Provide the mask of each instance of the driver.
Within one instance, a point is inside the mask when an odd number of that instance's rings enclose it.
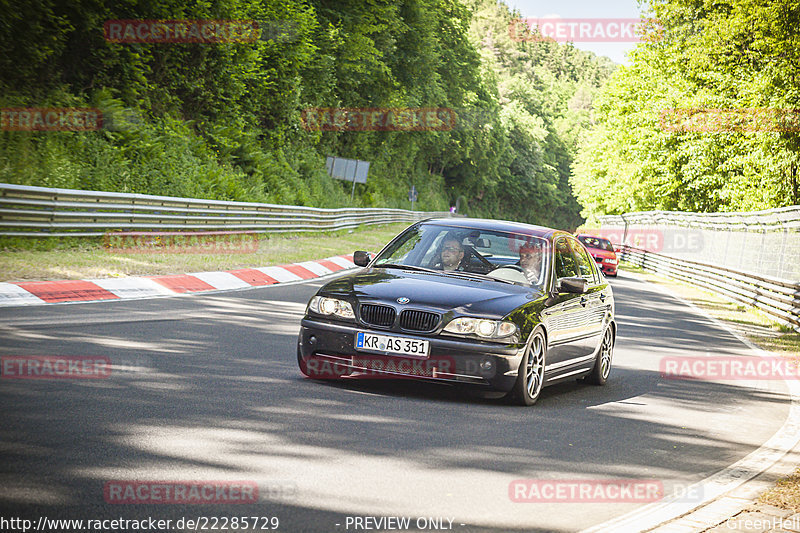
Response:
[[[451,270],[456,270],[463,259],[465,254],[461,240],[454,236],[450,235],[444,238],[441,254],[441,268],[446,271]]]
[[[542,261],[543,257],[541,244],[537,243],[525,243],[519,250],[520,257],[519,264],[523,271],[523,273],[528,281],[533,284],[538,284],[540,280],[542,272]]]

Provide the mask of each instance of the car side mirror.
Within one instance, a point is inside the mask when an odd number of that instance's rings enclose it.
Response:
[[[587,292],[587,280],[579,277],[572,277],[568,278],[562,278],[558,280],[556,288],[558,292],[569,293],[582,294]]]
[[[355,251],[353,257],[353,261],[356,266],[366,267],[372,259],[372,255],[368,252],[364,251]]]

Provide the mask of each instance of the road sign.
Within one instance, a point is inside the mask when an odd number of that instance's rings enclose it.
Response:
[[[329,175],[334,178],[357,183],[366,183],[370,162],[330,156],[326,158],[326,167]]]

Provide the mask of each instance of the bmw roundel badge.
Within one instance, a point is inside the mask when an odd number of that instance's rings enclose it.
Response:
[[[410,302],[410,299],[406,297],[401,297],[396,300],[399,304],[406,304]]]

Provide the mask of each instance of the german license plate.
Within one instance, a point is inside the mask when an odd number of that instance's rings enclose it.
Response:
[[[429,341],[393,336],[372,334],[360,331],[356,333],[355,346],[356,350],[378,353],[388,353],[416,357],[427,357],[429,352]]]

